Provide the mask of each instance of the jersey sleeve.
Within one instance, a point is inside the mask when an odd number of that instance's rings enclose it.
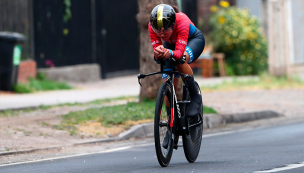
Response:
[[[162,45],[162,43],[161,39],[153,30],[150,23],[149,22],[148,28],[151,41],[151,42],[153,49],[153,50],[157,47],[161,45]]]
[[[180,59],[184,53],[184,52],[186,48],[188,39],[189,31],[189,26],[191,23],[190,21],[184,20],[180,20],[177,24],[176,28],[177,32],[177,37],[175,50],[173,52],[173,57],[176,59]]]

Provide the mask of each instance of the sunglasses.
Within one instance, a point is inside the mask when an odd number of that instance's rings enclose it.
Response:
[[[173,29],[171,26],[170,28],[166,29],[154,29],[153,27],[153,31],[158,34],[162,34],[163,33],[168,34],[166,33],[171,33]]]

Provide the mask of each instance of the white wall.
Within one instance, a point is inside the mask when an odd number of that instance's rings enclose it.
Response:
[[[236,0],[236,5],[238,8],[247,9],[248,9],[252,15],[257,17],[260,21],[263,28],[264,33],[266,38],[268,37],[268,26],[267,9],[267,0]]]
[[[298,75],[304,77],[304,0],[268,0],[268,18],[269,26],[268,31],[269,35],[268,40],[268,61],[269,71],[271,74],[279,76],[284,75],[290,75],[288,76]]]
[[[297,64],[304,64],[304,0],[292,0],[291,3],[292,22],[293,42],[293,51],[294,51],[292,63],[296,65]]]
[[[247,8],[250,12],[253,15],[257,17],[261,20],[262,20],[262,13],[261,8],[262,4],[261,0],[236,0],[236,6],[243,9]]]

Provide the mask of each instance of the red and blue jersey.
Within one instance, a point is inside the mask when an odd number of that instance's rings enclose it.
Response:
[[[176,18],[175,23],[171,37],[167,40],[165,41],[171,44],[175,44],[175,50],[172,50],[174,59],[178,59],[183,55],[187,45],[188,39],[192,36],[196,29],[194,25],[188,17],[188,16],[183,13],[179,12],[180,13],[176,13]],[[161,39],[153,30],[150,23],[149,22],[148,28],[149,26],[149,31],[151,42],[153,49],[163,44]]]

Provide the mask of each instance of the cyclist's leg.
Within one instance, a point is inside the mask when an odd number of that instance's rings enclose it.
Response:
[[[170,61],[166,60],[166,65],[164,67],[164,71],[174,70],[173,69],[173,67]],[[169,48],[167,49],[175,50],[175,45],[173,44],[169,44],[169,43],[164,41],[163,44],[164,48]],[[177,88],[179,81],[180,76],[179,75],[175,75],[174,83],[174,87]],[[167,74],[163,74],[162,77],[164,83],[167,80],[168,76]],[[169,104],[168,99],[169,98],[165,97],[165,103],[168,108],[169,106]]]
[[[189,63],[180,64],[176,67],[179,72],[190,75],[192,77],[184,81],[187,85],[191,100],[191,103],[187,112],[187,115],[191,117],[196,117],[200,111],[201,110],[202,100],[201,96],[198,92],[196,86],[193,76],[193,72],[191,68],[188,64],[192,63],[193,62],[199,57],[203,50],[205,45],[205,40],[203,35],[199,30],[195,30],[194,37],[188,40],[188,43],[186,49],[184,53],[186,56],[186,62],[188,62]]]
[[[193,72],[191,68],[188,64],[189,63],[183,63],[185,64],[180,64],[176,66],[176,68],[180,73],[187,74],[193,76]],[[186,62],[189,62],[190,57],[189,56],[189,55],[185,50],[184,55],[186,55]],[[183,76],[182,77],[184,80]]]
[[[163,147],[166,148],[168,147],[169,141],[169,135],[170,131],[169,129],[166,133],[166,135],[162,144]],[[166,64],[163,69],[165,70],[163,71],[168,71],[173,70],[173,66],[171,62],[168,60],[166,60]],[[170,108],[169,101],[167,96],[165,96],[165,102],[167,113],[167,114],[170,118],[171,113]],[[167,43],[168,42],[163,42],[163,46],[166,48],[173,50],[175,49],[175,45]],[[179,75],[175,75],[174,82],[174,87],[177,88],[180,76]],[[168,78],[168,76],[167,74],[163,74],[162,77],[164,83]],[[176,144],[175,144],[176,146],[178,145]]]

